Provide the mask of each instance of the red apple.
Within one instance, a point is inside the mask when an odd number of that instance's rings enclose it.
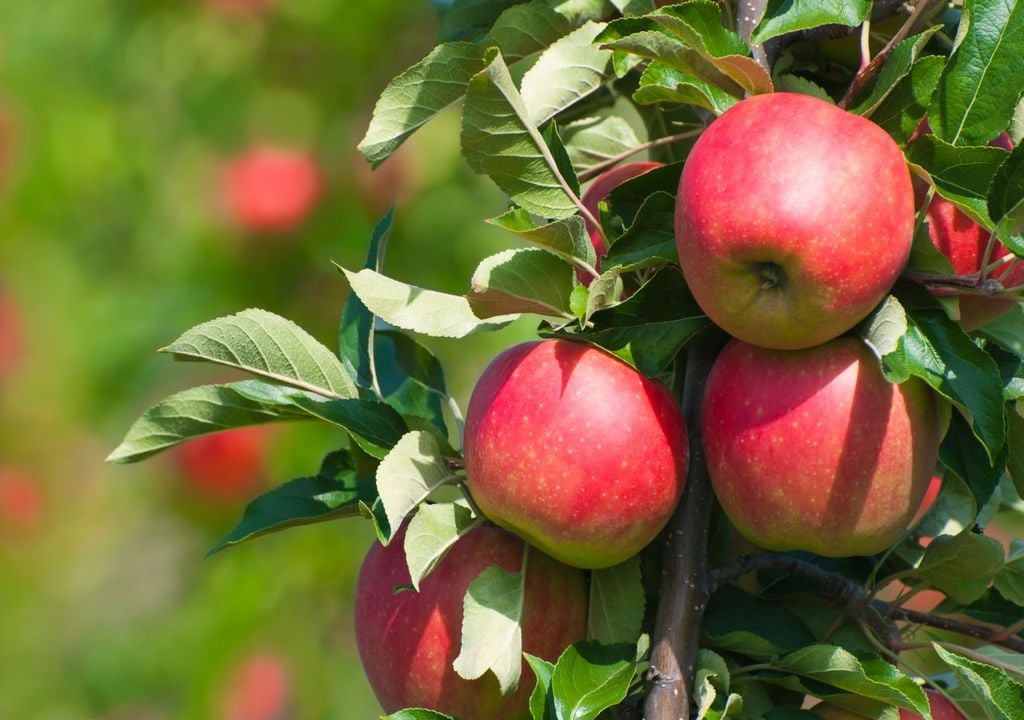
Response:
[[[234,671],[223,696],[220,717],[224,720],[283,720],[288,716],[290,701],[290,680],[288,668],[279,658],[271,654],[257,654],[249,657]]]
[[[696,300],[712,320],[735,337],[763,347],[797,349],[818,345],[843,333],[865,317],[886,294],[909,259],[914,221],[914,199],[909,173],[900,148],[879,126],[819,99],[789,92],[754,96],[736,104],[710,125],[692,149],[681,176],[676,208],[676,237],[682,269]]]
[[[20,311],[12,295],[0,285],[0,383],[5,375],[9,375],[17,365],[23,353],[23,331]]]
[[[43,512],[43,494],[40,487],[26,476],[9,468],[0,468],[0,536],[22,536],[33,532],[41,523]]]
[[[583,194],[582,203],[595,218],[600,220],[600,203],[605,200],[611,191],[626,181],[657,168],[662,167],[662,162],[637,161],[623,164],[615,167],[598,176]],[[607,249],[596,227],[587,220],[586,224],[591,241],[599,258],[607,254]]]
[[[212,501],[231,503],[249,498],[261,489],[265,483],[264,469],[268,429],[262,426],[252,426],[225,431],[190,439],[176,449],[174,456],[179,469],[189,487],[199,495]]]
[[[616,565],[645,547],[665,525],[681,495],[686,479],[688,448],[685,421],[668,389],[600,349],[562,339],[520,344],[504,352],[490,364],[475,387],[466,417],[465,456],[468,486],[478,506],[494,522],[508,528],[557,559],[577,567],[598,568]]]
[[[223,204],[230,218],[243,229],[254,232],[284,232],[296,228],[310,213],[321,192],[321,176],[315,160],[307,151],[286,149],[264,145],[257,145],[228,163],[222,171],[220,190]]]
[[[421,582],[419,592],[410,589],[395,594],[394,588],[410,584],[404,549],[404,528],[386,548],[375,543],[363,563],[357,586],[355,606],[356,641],[367,678],[386,713],[409,707],[428,708],[466,719],[500,718],[510,720],[528,719],[528,699],[534,683],[532,673],[524,663],[518,689],[502,697],[497,680],[491,673],[472,681],[461,679],[452,668],[460,651],[464,595],[471,581],[493,564],[515,573],[521,569],[524,544],[519,538],[499,528],[483,525],[459,540],[434,571]],[[584,574],[531,549],[528,555],[522,621],[524,651],[553,662],[568,645],[586,636],[587,596]]]
[[[925,693],[928,697],[932,720],[966,720],[965,716],[960,713],[950,701],[932,689],[926,689]],[[816,705],[813,711],[825,720],[863,720],[864,716],[859,715],[852,712],[826,703]],[[924,720],[920,714],[904,709],[900,709],[899,714],[900,720]]]
[[[726,345],[708,378],[702,416],[703,438],[709,474],[720,502],[737,529],[754,543],[774,551],[803,550],[830,557],[874,554],[891,545],[907,527],[919,507],[936,466],[940,437],[944,429],[937,398],[916,378],[897,386],[886,381],[872,352],[859,339],[846,337],[802,351],[782,351],[760,348],[735,340]]]

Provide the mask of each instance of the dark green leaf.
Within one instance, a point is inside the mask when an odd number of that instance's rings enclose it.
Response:
[[[394,330],[376,330],[375,335],[375,365],[380,388],[386,402],[404,416],[412,416],[430,421],[443,433],[447,433],[444,416],[445,404],[454,402],[448,397],[443,369],[440,363],[429,350],[405,334]]]
[[[1004,567],[1000,569],[995,578],[994,586],[1004,598],[1024,608],[1024,540],[1014,539],[1011,545],[1009,556]]]
[[[621,265],[624,271],[635,270],[662,264],[678,264],[678,256],[675,238],[675,197],[664,192],[657,192],[650,195],[637,212],[634,220],[625,232],[613,242],[604,261],[607,266]]]
[[[556,663],[551,682],[554,700],[558,717],[564,720],[595,720],[602,711],[619,703],[626,696],[636,668],[636,647],[631,644],[604,645],[588,641],[580,641],[568,647]]]
[[[831,24],[852,26],[859,25],[867,16],[871,7],[871,0],[768,0],[764,15],[751,35],[751,43],[761,44],[770,39],[788,33]]]
[[[524,657],[536,676],[536,684],[531,694],[530,701],[531,720],[558,720],[554,705],[554,700],[551,688],[551,680],[555,666],[551,663],[524,652]]]
[[[588,21],[597,21],[605,18],[612,12],[608,0],[574,0],[570,3],[563,0],[534,0],[507,9],[497,19],[482,41],[483,45],[493,44],[498,46],[507,62],[511,63],[543,50]]]
[[[968,530],[955,536],[944,535],[934,538],[927,548],[915,574],[959,603],[968,604],[978,599],[991,582],[1004,563],[1004,553],[1002,545],[995,539]]]
[[[979,508],[985,505],[997,486],[1007,461],[1008,451],[1005,446],[996,456],[994,460],[990,459],[986,449],[972,431],[966,419],[959,413],[953,413],[948,432],[942,443],[939,457],[941,464],[967,484],[971,491]]]
[[[923,57],[915,62],[909,74],[897,83],[873,112],[870,118],[884,129],[901,145],[915,132],[925,114],[944,67],[944,57],[932,55]]]
[[[291,396],[295,405],[316,417],[344,428],[366,453],[377,459],[384,458],[406,432],[407,426],[399,414],[387,404],[377,401],[361,400],[316,401],[297,393]]]
[[[1019,496],[1024,498],[1024,419],[1011,405],[1007,408],[1008,430],[1008,464],[1007,469]]]
[[[1024,688],[1001,669],[969,659],[945,649],[937,643],[933,643],[933,648],[940,658],[950,667],[957,678],[973,698],[977,700],[992,720],[1016,720],[1024,717]]]
[[[903,79],[909,75],[922,50],[940,26],[935,26],[921,33],[909,37],[897,44],[888,57],[881,71],[872,85],[868,95],[850,108],[851,112],[866,116],[870,116]]]
[[[1013,237],[1024,233],[1024,145],[1018,145],[997,171],[993,179],[988,198],[988,210],[992,220],[996,223],[997,235],[1016,252],[1024,243],[1024,239],[1013,241]]]
[[[605,644],[626,643],[635,644],[640,635],[645,608],[645,599],[641,576],[640,556],[635,556],[625,562],[610,568],[594,570],[591,574],[587,638]]]
[[[528,0],[453,0],[443,14],[439,35],[442,41],[463,39],[475,37],[483,33],[495,23],[502,13],[512,6],[526,2]]]
[[[719,115],[738,101],[736,97],[714,85],[700,78],[659,61],[652,61],[641,76],[639,88],[633,94],[634,101],[640,104],[652,104],[664,102],[690,104],[699,106]]]

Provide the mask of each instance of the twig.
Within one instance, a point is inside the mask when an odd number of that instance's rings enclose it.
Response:
[[[610,158],[591,167],[579,174],[580,183],[587,182],[632,156],[649,149],[660,147],[696,137],[703,133],[704,127],[694,130],[663,137],[647,142]]]
[[[702,450],[700,427],[700,413],[705,383],[716,355],[716,349],[709,346],[694,346],[687,353],[683,389],[683,407],[689,433],[690,459],[685,493],[668,526],[657,617],[648,675],[650,686],[645,703],[645,720],[689,720],[691,691],[704,608],[708,594],[706,589],[707,535],[713,496]]]
[[[879,71],[896,45],[900,43],[910,35],[925,12],[936,0],[918,0],[914,10],[899,30],[871,61],[857,72],[848,90],[838,104],[841,108],[846,109],[850,103]]]
[[[763,45],[750,43],[751,35],[763,16],[767,5],[767,0],[740,0],[737,6],[737,33],[747,42],[751,49],[753,57],[761,66],[770,71],[770,65],[767,53]]]

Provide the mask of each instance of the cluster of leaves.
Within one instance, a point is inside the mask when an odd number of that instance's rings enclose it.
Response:
[[[450,338],[499,329],[524,314],[541,318],[540,332],[601,345],[649,376],[669,378],[687,344],[721,337],[690,296],[676,258],[673,215],[681,163],[692,140],[708,122],[746,96],[779,90],[809,93],[834,103],[858,71],[835,64],[802,31],[864,23],[872,7],[866,0],[822,4],[770,2],[746,39],[733,29],[733,6],[698,0],[660,8],[651,0],[454,0],[442,12],[440,45],[385,88],[359,150],[376,167],[427,121],[461,101],[463,154],[471,168],[491,178],[510,198],[508,211],[489,221],[530,244],[483,259],[463,296],[436,292],[388,278],[382,271],[392,213],[378,224],[364,268],[342,271],[350,286],[336,355],[286,319],[255,309],[200,325],[164,349],[178,359],[217,363],[250,373],[256,379],[196,388],[172,396],[145,413],[110,459],[137,461],[196,435],[257,423],[313,419],[343,428],[348,444],[327,457],[317,475],[291,481],[252,502],[238,525],[210,552],[293,525],[353,516],[370,518],[385,545],[408,520],[405,549],[414,589],[459,538],[483,521],[461,483],[461,411],[447,392],[440,363],[407,332]],[[1024,484],[1024,313],[1019,308],[973,337],[958,327],[956,300],[938,300],[915,284],[901,283],[859,330],[893,383],[920,377],[952,405],[950,429],[940,454],[947,475],[939,501],[915,530],[883,556],[830,565],[872,591],[898,579],[918,588],[937,588],[949,598],[941,609],[1012,626],[1024,607],[1024,545],[1015,545],[1010,558],[982,530],[1000,504],[1020,503]],[[872,119],[898,141],[919,177],[1024,258],[1024,152],[984,146],[1005,129],[1020,141],[1024,117],[1018,105],[1024,86],[1024,8],[991,0],[968,1],[954,38],[935,12],[922,14],[937,24],[888,45],[880,71],[847,100],[851,111]],[[791,579],[763,578],[758,595],[728,586],[711,598],[694,687],[697,718],[799,718],[803,696],[816,695],[874,717],[893,720],[899,707],[930,716],[921,686],[891,663],[874,637],[830,605],[807,600],[807,589]],[[539,682],[530,703],[534,720],[595,718],[613,705],[638,703],[656,568],[655,551],[591,576],[589,638],[568,648],[556,664],[526,657]],[[466,678],[493,672],[505,689],[519,682],[521,633],[515,608],[522,579],[492,567],[471,584],[465,600],[466,624],[456,670]],[[1024,661],[999,657],[990,666],[938,645],[958,702],[993,720],[1024,717]],[[667,164],[617,187],[597,219],[581,209],[580,184],[628,157],[645,151]],[[909,270],[941,277],[952,273],[947,261],[931,248],[922,216]],[[609,251],[598,258],[586,221],[598,222]],[[775,45],[773,65],[754,59],[763,42]],[[437,713],[410,709],[393,718],[433,718]],[[925,118],[933,133],[914,135]],[[918,534],[936,538],[925,549]]]

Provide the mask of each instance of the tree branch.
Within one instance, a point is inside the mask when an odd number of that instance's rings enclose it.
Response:
[[[648,675],[650,685],[645,704],[645,720],[689,720],[691,691],[704,608],[708,594],[706,588],[707,535],[713,495],[703,455],[700,427],[700,415],[705,383],[717,353],[714,346],[697,345],[687,351],[683,391],[683,407],[688,429],[690,458],[685,493],[668,526],[657,617]]]
[[[708,583],[709,594],[723,586],[749,573],[761,570],[775,570],[800,575],[818,585],[822,597],[856,614],[859,619],[869,624],[887,645],[894,646],[898,641],[892,637],[890,623],[896,621],[916,623],[974,638],[1024,654],[1024,640],[1014,635],[1007,637],[1006,629],[973,623],[902,608],[900,604],[871,599],[866,589],[856,582],[842,575],[824,570],[809,562],[798,558],[770,553],[757,553],[739,557],[718,565],[709,572]]]

